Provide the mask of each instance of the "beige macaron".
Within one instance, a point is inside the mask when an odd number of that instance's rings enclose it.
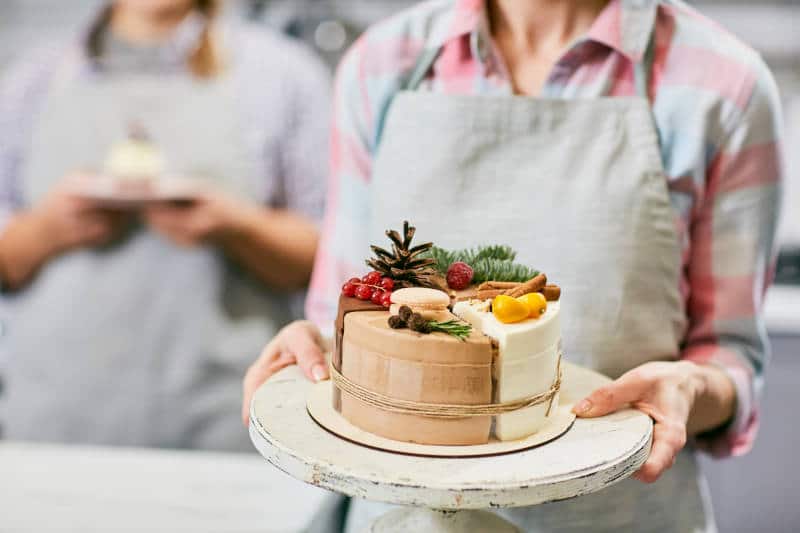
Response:
[[[448,294],[442,291],[434,289],[417,287],[399,289],[391,293],[391,300],[392,304],[390,308],[391,314],[398,314],[401,306],[408,306],[413,312],[421,314],[425,318],[429,320],[448,320],[454,318],[448,309],[450,302],[450,298]]]

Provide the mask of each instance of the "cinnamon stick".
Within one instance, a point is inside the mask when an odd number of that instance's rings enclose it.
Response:
[[[506,281],[490,281],[485,282],[478,286],[479,291],[483,290],[510,289],[520,286],[521,284],[520,282]]]
[[[514,288],[507,289],[503,294],[513,297],[517,297],[534,292],[540,292],[545,288],[547,281],[546,275],[542,273]]]
[[[485,290],[478,290],[477,295],[477,300],[483,300],[492,299],[496,297],[505,293],[505,289],[487,289]]]
[[[541,291],[545,297],[546,301],[557,301],[560,299],[561,289],[558,285],[546,285],[542,291]]]

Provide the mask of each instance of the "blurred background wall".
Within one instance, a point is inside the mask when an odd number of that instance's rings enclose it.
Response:
[[[775,72],[782,94],[786,119],[789,176],[781,233],[781,255],[777,287],[772,292],[775,303],[768,314],[775,354],[766,376],[767,385],[761,434],[754,451],[747,457],[724,462],[705,461],[710,480],[721,532],[782,531],[800,531],[800,508],[797,504],[796,490],[800,480],[800,460],[796,451],[800,446],[800,434],[793,397],[800,379],[800,322],[791,315],[800,316],[800,202],[800,0],[706,0],[692,3],[760,50]],[[234,16],[242,16],[292,35],[309,43],[333,66],[346,48],[368,24],[414,2],[410,0],[229,0],[228,7]],[[0,0],[0,70],[21,51],[41,40],[68,34],[83,22],[101,0]]]

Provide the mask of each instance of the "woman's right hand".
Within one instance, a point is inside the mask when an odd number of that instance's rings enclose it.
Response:
[[[246,427],[248,425],[250,404],[254,393],[266,380],[282,369],[293,364],[297,364],[308,379],[315,382],[327,379],[329,375],[324,353],[325,348],[324,343],[318,328],[312,323],[308,321],[296,321],[283,328],[264,349],[258,359],[251,365],[246,374],[243,383],[242,421]]]
[[[60,253],[78,248],[97,246],[105,244],[115,237],[128,217],[122,212],[101,208],[91,201],[74,196],[67,188],[56,188],[41,203],[30,211],[30,221],[37,228],[43,243],[51,253]]]
[[[12,289],[22,285],[42,266],[51,258],[59,254],[78,248],[103,245],[115,237],[128,222],[129,217],[126,213],[101,208],[89,200],[74,196],[71,192],[72,179],[68,179],[54,189],[37,205],[28,210],[17,213],[9,220],[0,237],[0,254],[2,258],[3,282]]]

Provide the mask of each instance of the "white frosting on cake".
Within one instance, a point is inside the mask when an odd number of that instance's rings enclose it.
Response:
[[[111,177],[121,180],[143,180],[156,179],[163,171],[163,160],[160,152],[157,147],[147,140],[129,139],[112,146],[104,165],[106,171]]]
[[[548,302],[547,310],[542,317],[511,324],[499,322],[482,302],[456,302],[453,312],[482,333],[496,340],[498,345],[498,358],[494,365],[494,374],[497,384],[494,396],[494,402],[504,402],[541,393],[550,389],[556,377],[560,344],[560,302]],[[504,441],[523,438],[537,431],[544,425],[549,401],[541,404],[497,417],[495,431],[497,438]]]

